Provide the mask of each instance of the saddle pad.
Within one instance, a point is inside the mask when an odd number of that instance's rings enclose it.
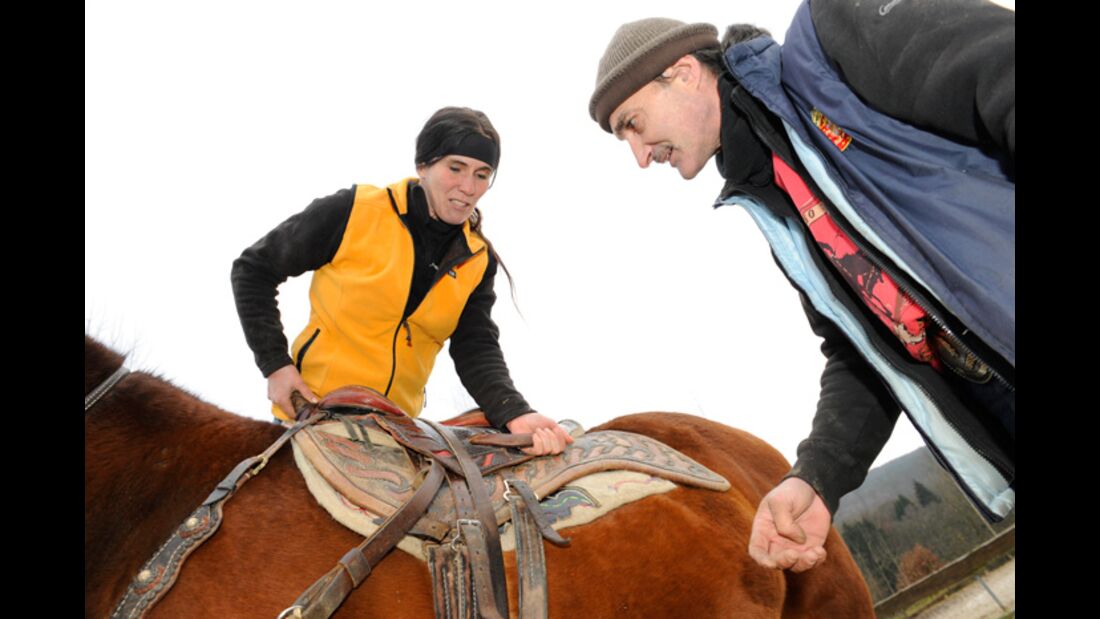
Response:
[[[504,477],[523,479],[542,498],[540,502],[556,529],[579,525],[593,520],[623,504],[676,488],[668,479],[720,491],[728,490],[729,482],[673,449],[643,435],[617,431],[607,431],[578,436],[563,454],[533,459],[486,476],[487,492],[491,497],[498,526],[510,519],[510,510],[504,499]],[[385,432],[355,422],[355,417],[342,417],[343,421],[326,422],[302,431],[293,440],[294,457],[313,495],[337,521],[367,537],[392,513],[412,496],[417,469],[403,448]],[[424,561],[421,538],[443,541],[456,517],[450,489],[444,485],[427,512],[398,547]],[[513,542],[509,525],[502,530],[504,549],[511,550]]]

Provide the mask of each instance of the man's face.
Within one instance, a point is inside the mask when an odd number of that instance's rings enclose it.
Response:
[[[698,82],[682,79],[674,73],[672,79],[665,82],[651,81],[619,105],[611,114],[610,123],[617,138],[628,142],[640,167],[645,168],[652,162],[667,163],[676,168],[684,179],[693,179],[718,149],[720,142],[720,109],[707,104],[717,103],[717,92],[710,93],[697,87]],[[714,98],[714,103],[707,100],[708,94]]]

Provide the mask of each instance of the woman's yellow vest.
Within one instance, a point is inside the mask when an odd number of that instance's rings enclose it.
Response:
[[[407,213],[408,184],[416,179],[406,179],[384,188],[357,184],[352,211],[339,248],[332,261],[314,272],[310,289],[311,319],[292,345],[292,355],[306,384],[319,396],[349,383],[369,386],[385,394],[409,414],[416,417],[423,407],[425,386],[439,351],[454,331],[470,296],[481,281],[489,262],[486,242],[465,223],[462,232],[470,252],[438,279],[412,314],[402,320],[413,278],[414,248],[412,236],[399,216]],[[287,418],[276,406],[276,417]]]

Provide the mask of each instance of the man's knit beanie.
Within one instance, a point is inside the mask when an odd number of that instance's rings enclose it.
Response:
[[[609,115],[624,101],[680,58],[699,49],[719,46],[716,27],[703,23],[689,24],[666,18],[648,18],[623,25],[616,31],[599,64],[595,90],[591,98],[589,107],[590,115],[605,131],[612,132]]]

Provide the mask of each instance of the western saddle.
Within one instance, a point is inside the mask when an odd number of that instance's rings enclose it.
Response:
[[[557,466],[530,466],[515,468],[535,458],[515,449],[532,445],[530,435],[503,434],[489,427],[480,413],[464,415],[443,424],[408,417],[397,405],[372,389],[353,385],[331,392],[316,405],[296,397],[297,421],[263,453],[241,462],[146,564],[111,617],[140,617],[169,590],[185,558],[219,528],[223,503],[266,464],[271,455],[293,437],[298,448],[307,448],[309,433],[298,432],[323,420],[342,419],[349,428],[361,427],[360,439],[369,442],[367,430],[384,432],[406,451],[418,471],[419,484],[404,505],[379,512],[386,516],[380,526],[302,594],[278,618],[318,619],[331,616],[355,587],[361,584],[380,561],[409,533],[434,542],[425,546],[433,587],[436,617],[477,617],[503,619],[509,615],[499,524],[510,520],[514,530],[520,617],[542,619],[548,616],[546,568],[542,540],[564,547],[570,542],[554,530],[540,506],[535,490],[544,495],[585,473],[616,468],[630,468],[717,490],[729,488],[726,480],[657,441],[628,433],[594,433],[588,436],[606,435],[602,443],[593,442],[589,451],[603,455],[586,459],[581,454],[559,459]],[[500,496],[501,485],[507,509],[493,503],[491,495]],[[650,453],[647,463],[626,453]]]
[[[381,395],[365,387],[346,387],[327,396],[318,406],[331,415],[359,415],[357,422],[386,432],[418,462],[424,480],[408,502],[391,514],[373,535],[344,555],[337,565],[302,594],[282,617],[329,617],[352,590],[364,581],[374,567],[422,517],[446,480],[452,495],[457,518],[448,543],[431,546],[429,553],[437,617],[470,616],[503,619],[509,616],[499,529],[484,474],[509,468],[534,457],[511,448],[531,445],[530,435],[505,435],[486,427],[447,425],[409,417]],[[539,509],[537,500],[526,482],[512,477],[505,482],[512,494],[508,500],[515,529],[521,613],[522,617],[547,617],[546,576],[542,539],[563,547],[570,543],[551,528]],[[462,565],[469,569],[471,592],[463,585],[467,582]],[[458,422],[470,423],[470,416]]]

